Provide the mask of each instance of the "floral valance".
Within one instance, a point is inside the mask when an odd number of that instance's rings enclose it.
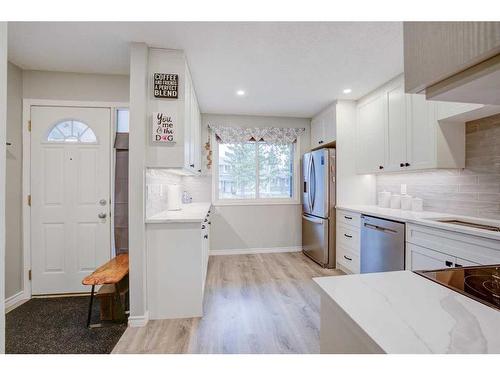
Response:
[[[255,141],[262,141],[271,143],[286,144],[295,143],[297,139],[305,130],[305,128],[277,128],[275,127],[259,128],[224,127],[224,126],[209,125],[209,128],[215,133],[216,139],[219,143],[241,143]]]

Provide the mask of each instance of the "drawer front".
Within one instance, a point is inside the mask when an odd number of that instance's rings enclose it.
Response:
[[[419,225],[411,224],[407,226],[406,241],[410,243],[443,253],[447,254],[479,264],[496,264],[500,263],[500,241],[493,240],[475,236]]]
[[[349,225],[354,226],[358,228],[360,227],[360,214],[358,213],[347,211],[342,210],[338,210],[337,213],[337,222],[340,223]]]
[[[359,256],[360,252],[360,229],[347,225],[339,223],[337,226],[337,243],[339,246],[347,248]]]
[[[338,263],[353,273],[358,274],[360,271],[360,260],[359,255],[354,253],[348,249],[341,246],[338,246],[336,253],[337,253],[336,257],[337,263]]]

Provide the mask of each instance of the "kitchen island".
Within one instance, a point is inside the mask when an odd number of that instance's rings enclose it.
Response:
[[[320,346],[321,353],[494,353],[500,353],[500,311],[494,309],[409,271],[390,272],[313,278],[321,296],[321,313]]]

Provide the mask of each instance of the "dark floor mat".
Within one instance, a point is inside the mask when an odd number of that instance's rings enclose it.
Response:
[[[126,324],[119,324],[101,328],[88,329],[86,325],[89,297],[62,297],[60,298],[32,299],[10,312],[6,316],[6,353],[12,354],[19,353],[44,354],[103,354],[110,353],[126,329]],[[92,321],[97,322],[99,318],[99,303],[95,302],[93,310]]]

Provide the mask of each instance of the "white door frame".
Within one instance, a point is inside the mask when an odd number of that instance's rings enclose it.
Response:
[[[23,99],[22,129],[23,135],[22,186],[22,193],[23,201],[22,205],[23,255],[23,286],[22,295],[20,295],[19,302],[31,299],[32,295],[31,281],[29,279],[29,271],[31,268],[31,208],[28,204],[27,198],[31,191],[31,134],[29,130],[29,124],[31,120],[31,106],[77,107],[104,108],[109,108],[111,113],[111,126],[110,149],[113,156],[113,151],[116,129],[115,125],[116,115],[116,110],[120,108],[128,108],[130,103],[124,102],[79,101],[61,100],[29,99]],[[113,203],[110,208],[112,213],[110,222],[111,228],[111,232],[113,235],[114,193],[114,174],[115,162],[111,156],[110,194],[113,194]]]

